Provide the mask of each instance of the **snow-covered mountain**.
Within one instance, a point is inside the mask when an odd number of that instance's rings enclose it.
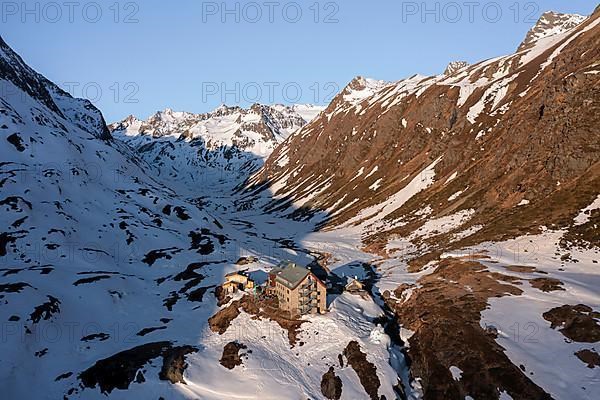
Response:
[[[586,18],[585,16],[574,14],[565,14],[549,11],[542,14],[542,15],[534,26],[527,34],[524,40],[520,45],[517,51],[522,51],[532,48],[539,40],[564,33],[574,28],[582,23]]]
[[[230,398],[320,398],[323,394],[322,381],[331,382],[331,394],[341,390],[352,398],[382,395],[392,399],[397,391],[412,391],[399,341],[394,345],[382,326],[392,321],[372,298],[337,294],[330,301],[328,314],[294,319],[273,308],[273,302],[239,294],[223,299],[217,289],[227,272],[248,270],[260,281],[271,267],[286,259],[306,266],[321,256],[304,246],[322,244],[325,238],[307,239],[314,226],[284,221],[259,213],[220,213],[199,199],[231,195],[229,185],[216,179],[190,189],[182,182],[155,174],[158,170],[137,155],[141,153],[111,136],[99,111],[86,101],[72,98],[28,67],[4,42],[0,42],[0,83],[2,90],[0,109],[0,285],[2,336],[0,343],[0,384],[3,398],[88,399],[115,399],[146,398],[220,400]],[[257,106],[252,110],[219,109],[206,122],[224,129],[210,133],[254,146],[228,128],[237,124],[243,132],[259,140],[287,134],[304,121],[289,110]],[[185,115],[168,112],[157,115],[156,136],[171,137],[171,131],[160,131]],[[369,270],[350,252],[341,260],[352,275]],[[339,284],[345,276],[319,269]],[[193,122],[190,141],[197,140],[193,126],[201,130],[202,123]],[[131,118],[131,126],[143,125]]]
[[[6,43],[0,38],[0,72],[6,83],[3,89],[1,100],[5,103],[9,97],[21,91],[45,106],[60,117],[67,120],[85,131],[105,140],[109,139],[110,135],[101,113],[86,99],[75,99],[56,85],[37,73],[24,63],[22,59],[10,49]]]
[[[270,106],[255,104],[248,109],[223,105],[212,112],[204,114],[196,114],[184,112],[175,112],[169,109],[154,114],[146,121],[142,121],[132,116],[109,126],[113,135],[128,144],[137,151],[138,155],[156,168],[158,176],[173,180],[179,180],[191,187],[205,183],[215,178],[221,179],[234,186],[242,181],[259,168],[275,148],[291,134],[302,127],[322,111],[323,107],[308,105],[287,106],[279,105]]]
[[[126,399],[406,399],[410,400],[517,399],[596,399],[599,395],[600,300],[600,131],[600,10],[586,18],[546,13],[517,53],[473,64],[451,63],[444,74],[388,82],[357,77],[321,112],[318,106],[253,106],[248,109],[223,106],[206,115],[162,110],[143,122],[132,116],[107,128],[100,112],[87,101],[73,98],[30,68],[0,39],[0,222],[0,322],[0,384],[5,398]],[[237,293],[227,297],[218,288],[227,272],[247,271],[258,283],[282,259],[308,266],[328,284],[328,313],[294,319],[277,309],[275,300]],[[343,291],[349,277],[361,279],[365,290],[354,294]]]
[[[531,48],[468,66],[463,64],[452,73],[429,77],[418,75],[396,82],[382,82],[359,77],[352,81],[314,121],[286,140],[271,156],[264,167],[248,183],[263,188],[267,181],[274,190],[275,198],[286,198],[285,204],[274,200],[279,209],[286,205],[328,212],[331,227],[344,223],[359,224],[376,232],[384,228],[388,231],[401,224],[404,215],[396,212],[409,198],[392,202],[391,198],[409,185],[415,184],[413,195],[435,183],[426,176],[418,186],[413,180],[425,173],[447,179],[446,190],[457,189],[445,198],[469,186],[472,191],[485,183],[498,194],[475,205],[494,212],[515,206],[525,199],[534,201],[536,196],[565,189],[565,183],[582,174],[595,162],[595,147],[585,147],[577,156],[582,163],[569,162],[577,150],[595,132],[588,122],[597,116],[592,110],[569,111],[584,99],[594,98],[597,66],[595,42],[598,20],[595,16],[565,32],[539,39]],[[543,177],[528,185],[520,184],[522,172],[511,165],[548,164],[548,159],[560,164],[562,168],[545,169]],[[552,142],[562,143],[567,124],[569,128],[569,143],[553,147]],[[544,141],[532,141],[524,148],[523,143],[533,136],[543,136]],[[572,102],[569,108],[557,106],[559,95],[561,102]],[[450,200],[441,203],[440,212],[444,213]],[[583,54],[575,60],[569,59],[577,50]],[[499,159],[503,160],[506,170],[497,167]],[[440,207],[439,202],[433,201],[432,207]],[[549,89],[550,85],[556,85],[555,92]],[[431,192],[443,189],[437,185]]]
[[[3,144],[0,148],[1,229],[0,236],[0,295],[3,305],[0,311],[2,323],[12,329],[2,339],[0,378],[4,398],[34,397],[39,398],[103,398],[99,391],[85,391],[79,374],[101,359],[140,343],[142,336],[135,333],[147,327],[166,328],[169,320],[164,303],[185,295],[168,294],[178,285],[169,273],[198,259],[200,245],[205,254],[221,253],[228,242],[219,223],[209,213],[197,206],[181,200],[170,190],[147,174],[145,165],[128,146],[112,139],[99,111],[86,101],[72,98],[29,67],[2,41],[0,58],[2,94],[0,113],[0,128]],[[164,336],[160,354],[174,354],[183,349],[174,344],[189,345],[198,333],[174,328],[174,332]],[[186,253],[167,269],[153,268],[162,260],[172,259],[180,252]],[[115,371],[113,384],[119,387],[128,384],[126,372]],[[165,279],[164,291],[158,288],[156,280]]]

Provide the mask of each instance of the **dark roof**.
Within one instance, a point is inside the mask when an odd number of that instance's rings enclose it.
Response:
[[[310,270],[303,267],[299,266],[292,262],[286,261],[280,263],[278,267],[273,269],[270,273],[276,275],[276,279],[281,283],[287,287],[293,289],[304,280],[306,276],[310,274]]]

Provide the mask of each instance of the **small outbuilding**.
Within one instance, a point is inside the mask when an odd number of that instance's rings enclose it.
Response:
[[[349,281],[348,282],[345,287],[345,291],[349,292],[350,293],[354,293],[359,294],[364,292],[364,285],[356,277],[352,279],[347,280]]]
[[[244,291],[249,290],[253,290],[255,286],[254,281],[249,278],[248,275],[243,272],[234,272],[226,275],[225,277],[225,281],[222,286],[223,290],[227,293],[236,293],[239,289]]]

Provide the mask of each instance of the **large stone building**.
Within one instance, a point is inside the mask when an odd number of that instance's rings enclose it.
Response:
[[[283,310],[290,312],[293,316],[326,312],[327,308],[326,301],[326,285],[320,280],[308,269],[287,261],[280,263],[280,265],[269,272],[268,291],[269,293],[278,297],[279,301],[279,307]]]

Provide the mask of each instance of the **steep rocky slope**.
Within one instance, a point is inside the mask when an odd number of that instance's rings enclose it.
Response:
[[[340,238],[358,237],[358,245],[372,254],[380,279],[376,291],[395,314],[404,331],[413,375],[421,385],[425,399],[502,398],[525,399],[570,398],[592,398],[598,393],[597,372],[589,371],[577,354],[586,354],[596,342],[600,301],[598,294],[600,161],[600,9],[588,18],[546,13],[516,53],[467,66],[454,64],[441,75],[429,77],[417,75],[398,82],[379,82],[359,77],[352,81],[317,119],[290,137],[275,150],[262,169],[248,181],[240,205],[255,204],[270,212],[301,220],[318,218],[321,228]],[[563,336],[572,331],[583,333],[575,342]],[[265,202],[263,192],[272,193]]]
[[[517,51],[526,50],[534,46],[536,42],[543,38],[552,36],[564,33],[580,24],[584,21],[586,17],[575,14],[564,14],[548,11],[542,15],[534,27],[529,31],[524,40],[519,46]]]
[[[577,27],[555,35],[541,37],[529,48],[512,55],[489,60],[457,70],[453,74],[430,77],[416,76],[394,83],[383,83],[356,78],[319,117],[276,149],[262,169],[249,181],[248,198],[258,189],[271,187],[277,200],[267,205],[267,209],[284,211],[287,206],[328,212],[327,226],[359,226],[365,234],[366,244],[383,246],[390,236],[419,230],[427,220],[455,216],[463,222],[435,239],[437,243],[449,244],[451,236],[467,229],[479,230],[478,237],[490,239],[537,229],[542,224],[564,226],[583,208],[593,201],[598,190],[598,106],[599,17],[598,12]],[[576,187],[577,196],[569,195]]]
[[[85,99],[75,99],[52,82],[36,72],[23,62],[21,58],[0,38],[0,73],[3,79],[2,86],[2,98],[4,102],[11,96],[19,95],[21,91],[39,102],[56,114],[96,137],[106,140],[110,139],[110,134],[100,111],[94,107],[90,101]],[[21,100],[25,101],[25,95]]]

